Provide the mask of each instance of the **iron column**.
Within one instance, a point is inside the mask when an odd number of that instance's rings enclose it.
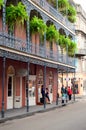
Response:
[[[2,80],[2,104],[1,117],[4,118],[4,94],[5,82],[5,65],[6,59],[7,58],[3,57],[3,67]]]

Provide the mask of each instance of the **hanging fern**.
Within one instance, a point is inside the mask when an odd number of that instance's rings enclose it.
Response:
[[[58,44],[61,46],[59,47],[66,48],[66,41],[65,43],[66,40],[64,35],[60,35],[59,38]]]
[[[45,35],[44,34],[46,31],[46,25],[43,20],[35,16],[34,16],[30,22],[30,29],[31,33],[37,33],[37,32],[41,34],[41,35]]]
[[[56,30],[54,25],[49,25],[51,26],[47,27],[46,37],[47,41],[54,42],[52,41],[57,42],[59,38],[59,32]]]
[[[69,5],[68,0],[58,0],[58,8],[60,12],[62,11],[66,11]]]
[[[26,11],[26,8],[20,1],[17,6],[12,5],[12,4],[6,8],[6,21],[7,23],[10,27],[11,30],[15,24],[15,23],[20,24],[22,24],[23,25],[25,20],[26,22],[29,18],[28,15]]]
[[[69,46],[68,47],[68,55],[70,56],[74,56],[75,53],[77,49],[77,46],[75,42],[71,41]]]
[[[69,6],[67,15],[70,16],[76,16],[76,11],[74,7],[70,5]]]

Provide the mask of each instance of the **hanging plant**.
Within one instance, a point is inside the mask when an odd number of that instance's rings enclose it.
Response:
[[[54,25],[49,25],[51,26],[47,27],[46,38],[47,41],[54,42],[52,41],[57,42],[59,38],[59,32],[56,30]]]
[[[37,32],[41,34],[41,35],[45,35],[44,34],[46,31],[46,25],[43,20],[35,16],[31,19],[30,24],[30,32],[33,33],[37,33]]]
[[[77,49],[77,46],[75,42],[71,41],[69,46],[68,47],[68,55],[70,56],[74,56],[75,53]]]
[[[58,44],[59,44],[61,48],[66,48],[66,39],[64,35],[60,35],[59,38]]]
[[[76,11],[74,7],[70,5],[69,6],[67,13],[68,16],[76,16]]]
[[[0,11],[3,5],[3,0],[0,0]]]
[[[68,9],[68,15],[67,13],[68,19],[71,23],[74,23],[76,20],[76,12],[75,8],[70,5]]]
[[[25,20],[26,22],[29,18],[28,15],[26,11],[26,8],[20,1],[17,6],[12,5],[12,4],[6,8],[6,21],[8,25],[9,25],[11,30],[12,30],[14,25],[16,24],[14,23],[21,24],[23,25]]]
[[[68,16],[68,20],[72,23],[76,22],[76,17],[74,16]]]
[[[69,5],[68,0],[58,0],[58,8],[60,12],[65,12],[66,13],[67,8],[68,10]]]

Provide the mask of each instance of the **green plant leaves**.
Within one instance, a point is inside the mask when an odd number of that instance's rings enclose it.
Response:
[[[42,36],[46,31],[46,25],[43,20],[35,16],[34,16],[30,22],[30,29],[31,33],[36,33],[39,32]]]
[[[74,42],[70,40],[70,45],[68,45],[68,55],[70,56],[74,56],[75,53],[77,49],[77,44]]]
[[[77,48],[77,46],[75,42],[74,42],[68,37],[64,38],[66,37],[64,35],[60,35],[59,38],[59,42],[58,43],[60,46],[61,47],[65,49],[65,51],[68,51],[68,55],[70,56],[74,56],[75,52]]]
[[[51,26],[47,27],[46,38],[48,41],[52,42],[54,42],[52,41],[57,42],[59,38],[59,32],[56,30],[54,25],[49,25]]]
[[[10,27],[11,30],[15,24],[15,23],[20,24],[24,24],[24,20],[25,21],[29,19],[27,12],[26,13],[26,8],[25,7],[20,1],[17,6],[12,5],[12,4],[6,8],[6,21],[7,23]]]
[[[0,9],[1,11],[1,7],[3,6],[3,0],[0,0]]]
[[[68,20],[72,23],[74,23],[76,20],[76,10],[74,6],[73,8],[73,6],[69,4],[68,0],[58,0],[58,8],[62,15],[67,16]]]

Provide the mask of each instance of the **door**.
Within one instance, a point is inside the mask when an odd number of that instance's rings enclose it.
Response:
[[[12,109],[13,107],[13,76],[12,75],[8,75],[8,82],[7,87],[8,85],[7,94],[7,109]]]

